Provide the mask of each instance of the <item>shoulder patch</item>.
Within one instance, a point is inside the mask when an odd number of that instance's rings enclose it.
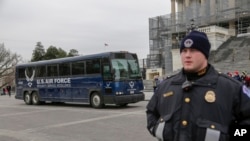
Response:
[[[178,74],[173,74],[175,75],[170,75],[165,78],[167,79],[172,78],[173,77],[177,75]]]
[[[250,89],[248,88],[244,85],[243,84],[242,89],[243,93],[249,97],[250,99]]]

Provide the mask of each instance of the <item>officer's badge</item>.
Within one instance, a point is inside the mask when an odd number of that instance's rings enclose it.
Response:
[[[163,97],[167,97],[173,95],[173,91],[171,91],[166,93],[165,94],[164,92]]]
[[[214,92],[212,91],[207,91],[205,95],[205,100],[210,103],[211,103],[215,102],[216,98],[216,96]]]

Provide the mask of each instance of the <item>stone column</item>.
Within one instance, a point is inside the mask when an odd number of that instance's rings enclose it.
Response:
[[[205,4],[205,0],[201,0],[201,3],[200,7],[201,5],[200,10],[201,14],[200,12],[201,17],[206,17],[201,19],[203,20],[199,21],[201,22],[201,25],[206,25],[207,21],[208,23],[207,19],[208,13],[206,13],[207,9],[206,5]]]
[[[175,4],[175,0],[171,0],[171,21],[172,23],[170,24],[175,25],[176,21],[176,13]]]
[[[172,15],[174,13],[176,13],[175,4],[175,0],[171,0],[171,11]]]
[[[229,35],[234,36],[236,35],[236,28],[234,20],[233,21],[229,21]],[[230,1],[229,2],[229,8],[234,9],[236,7],[235,2],[236,1],[232,0]],[[236,19],[236,14],[235,16],[236,10],[235,12],[236,8],[234,11],[230,11],[230,17],[234,17],[232,18]],[[240,20],[236,21],[239,22],[239,21]]]
[[[184,8],[183,0],[178,0],[177,3],[177,12],[182,12]]]
[[[171,48],[171,36],[169,37],[170,36],[165,36],[163,37],[164,41],[165,57],[165,75],[168,75],[172,73],[173,71],[173,64]]]
[[[229,21],[229,35],[234,36],[236,35],[236,29],[235,22],[233,21]]]
[[[185,0],[185,7],[189,7],[190,3],[190,0]]]
[[[210,22],[216,22],[216,18],[215,20],[216,16],[217,15],[215,15],[217,11],[216,6],[216,0],[210,0],[210,15],[211,19],[210,17]]]

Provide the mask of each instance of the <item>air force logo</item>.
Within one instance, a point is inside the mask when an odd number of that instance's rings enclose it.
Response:
[[[27,82],[28,82],[28,86],[31,87],[32,86],[32,82],[34,79],[35,74],[35,70],[33,70],[32,75],[31,77],[28,76],[26,71],[25,69],[25,74]]]
[[[132,81],[131,81],[129,83],[130,88],[134,89],[133,88],[134,86],[134,82]]]
[[[186,39],[184,42],[184,47],[187,47],[188,48],[192,46],[193,44],[193,40],[189,39]]]

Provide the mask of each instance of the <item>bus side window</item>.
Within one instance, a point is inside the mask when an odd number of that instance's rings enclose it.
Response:
[[[93,72],[96,73],[100,73],[100,66],[99,62],[96,62],[93,67]]]
[[[112,78],[112,72],[110,66],[110,61],[108,57],[104,57],[103,59],[102,57],[101,63],[102,61],[101,65],[102,63],[102,70],[103,78],[107,80],[111,80]]]
[[[53,64],[55,65],[47,65],[47,76],[51,77],[56,76],[58,76],[58,73],[57,64]]]
[[[59,64],[59,75],[62,76],[69,76],[70,74],[70,63],[62,63],[64,64]]]
[[[76,61],[78,62],[73,62],[72,65],[71,69],[72,73],[72,75],[84,75],[85,73],[84,69],[85,71],[85,62],[83,61]]]
[[[36,75],[35,73],[36,77],[45,77],[46,75],[46,67],[44,66],[37,66],[36,69]]]
[[[25,78],[25,68],[19,68],[18,71],[18,78]]]
[[[86,68],[87,74],[91,74],[100,73],[100,59],[95,59],[93,60],[87,60],[86,63],[87,67]]]

